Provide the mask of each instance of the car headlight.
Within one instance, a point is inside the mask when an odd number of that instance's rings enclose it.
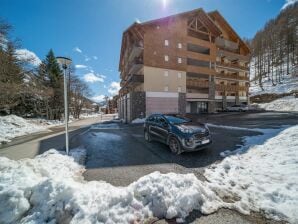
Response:
[[[194,139],[192,138],[187,138],[189,139],[185,139],[185,144],[188,146],[192,146],[194,143]]]
[[[177,127],[181,132],[186,133],[192,134],[193,132],[193,130],[188,128],[180,127],[182,126],[177,126]]]

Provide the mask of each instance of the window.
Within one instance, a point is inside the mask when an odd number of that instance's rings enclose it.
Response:
[[[165,55],[164,58],[166,62],[169,61],[169,56],[167,55]]]
[[[179,79],[180,77],[181,79],[182,75],[179,71],[177,75]]]
[[[167,40],[165,40],[164,44],[166,45],[164,46],[169,46],[169,41]]]
[[[165,92],[169,91],[168,90],[168,86],[165,86],[164,89]]]
[[[168,77],[169,73],[168,71],[164,71],[164,76],[167,77]]]
[[[179,85],[178,90],[178,92],[181,92],[181,87]]]
[[[178,48],[181,49],[182,47],[182,43],[178,43]]]
[[[178,58],[178,63],[181,64],[182,62],[182,58]]]

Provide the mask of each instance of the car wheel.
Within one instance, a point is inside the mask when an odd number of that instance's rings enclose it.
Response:
[[[151,137],[148,131],[146,130],[144,133],[144,137],[147,142],[151,142]]]
[[[169,143],[169,147],[172,153],[176,154],[180,154],[181,152],[181,145],[178,139],[177,138],[172,136],[171,138],[170,136]]]

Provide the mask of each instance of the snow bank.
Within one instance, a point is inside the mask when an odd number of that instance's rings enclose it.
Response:
[[[284,97],[273,101],[269,103],[258,104],[258,107],[266,110],[277,111],[297,111],[298,113],[298,98],[296,98],[293,96],[287,96],[289,97]]]
[[[135,124],[141,124],[145,122],[146,118],[141,118],[143,119],[138,118],[136,119],[135,119],[130,123]]]
[[[12,222],[25,223],[63,223],[71,221],[71,223],[127,223],[140,222],[151,216],[171,218],[176,217],[184,218],[194,209],[198,209],[205,213],[215,212],[218,208],[215,202],[222,201],[200,181],[192,174],[185,175],[172,173],[166,174],[162,174],[156,172],[141,178],[137,181],[126,187],[115,187],[105,182],[99,181],[85,182],[82,177],[83,167],[76,163],[73,158],[63,155],[55,150],[51,150],[33,159],[28,159],[15,161],[0,157],[0,223],[8,223]]]
[[[22,118],[15,115],[9,115],[7,116],[0,116],[0,144],[5,142],[9,142],[12,139],[16,137],[36,132],[45,130],[45,127],[34,124]]]
[[[298,204],[298,125],[284,130],[274,137],[264,140],[264,144],[252,144],[250,148],[242,153],[225,158],[221,163],[214,165],[205,170],[204,175],[209,182],[209,187],[221,197],[230,202],[231,207],[245,214],[249,214],[250,210],[260,212],[264,212],[267,217],[279,220],[285,220],[294,223],[298,222],[297,208]],[[258,136],[246,137],[253,143]],[[268,131],[268,135],[274,135],[274,133]]]
[[[223,207],[237,210],[245,215],[252,211],[262,212],[269,218],[297,223],[298,216],[295,210],[298,206],[298,125],[284,130],[279,129],[269,130],[262,135],[247,137],[244,148],[236,154],[226,158],[221,162],[206,169],[204,174],[208,181],[200,181],[192,174],[177,174],[173,173],[163,174],[155,172],[145,176],[126,187],[115,187],[103,181],[95,181],[87,182],[83,180],[84,167],[75,162],[79,158],[87,152],[79,149],[73,151],[74,158],[63,155],[55,150],[51,150],[33,159],[27,159],[15,161],[0,157],[0,223],[131,223],[141,223],[148,218],[153,216],[161,218],[186,218],[193,209],[199,210],[204,214],[209,214]]]

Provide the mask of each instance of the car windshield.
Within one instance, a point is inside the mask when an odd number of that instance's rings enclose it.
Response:
[[[172,124],[180,124],[185,123],[190,121],[190,120],[186,118],[178,117],[171,116],[165,115],[167,116],[163,116]]]

